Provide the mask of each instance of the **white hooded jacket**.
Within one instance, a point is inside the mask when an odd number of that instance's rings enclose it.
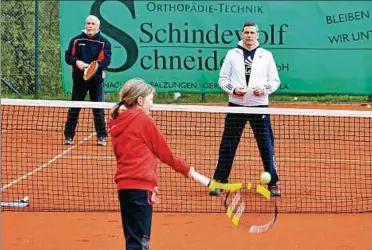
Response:
[[[229,102],[244,106],[249,106],[268,105],[269,101],[268,96],[277,90],[280,85],[280,81],[276,65],[272,53],[265,49],[259,47],[256,51],[252,64],[251,73],[247,87],[246,82],[244,56],[244,52],[239,48],[235,48],[228,51],[220,71],[219,80],[219,84],[223,90],[229,94]],[[246,89],[247,93],[243,96],[238,96],[233,94],[234,89],[238,87]],[[254,88],[259,88],[264,89],[264,95],[260,96],[256,96],[252,93]],[[242,40],[237,45],[243,46]]]

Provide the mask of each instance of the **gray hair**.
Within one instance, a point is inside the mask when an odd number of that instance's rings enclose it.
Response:
[[[97,26],[100,26],[100,21],[97,17],[93,15],[89,15],[85,20],[85,22],[89,22],[87,21],[91,20],[99,25]]]

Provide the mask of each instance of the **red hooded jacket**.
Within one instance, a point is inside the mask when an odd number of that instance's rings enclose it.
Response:
[[[157,158],[171,167],[176,171],[181,173],[186,176],[188,175],[190,168],[186,163],[173,154],[162,134],[155,124],[152,118],[140,109],[131,108],[119,113],[118,117],[109,121],[108,125],[112,139],[112,143],[117,162],[117,171],[115,176],[115,180],[118,190],[125,189],[136,189],[147,190],[152,192],[158,181],[157,170]]]

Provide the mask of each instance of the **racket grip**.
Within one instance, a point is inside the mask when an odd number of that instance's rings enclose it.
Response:
[[[195,171],[194,168],[190,168],[189,176],[193,178],[196,181],[200,183],[205,186],[209,186],[210,182],[211,182],[209,178]]]

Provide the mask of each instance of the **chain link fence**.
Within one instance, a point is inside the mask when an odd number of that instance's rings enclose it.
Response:
[[[35,94],[40,95],[54,95],[62,93],[61,82],[61,64],[60,51],[59,28],[59,1],[55,0],[41,1],[43,0],[29,1],[14,1],[1,0],[1,74],[2,90],[3,94],[15,92],[25,95]]]

